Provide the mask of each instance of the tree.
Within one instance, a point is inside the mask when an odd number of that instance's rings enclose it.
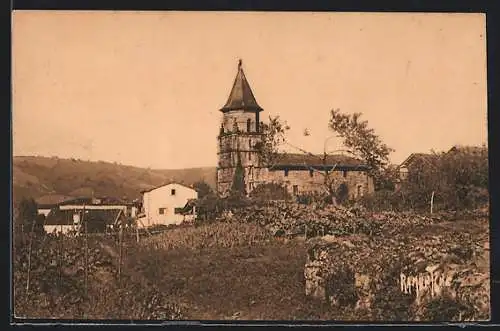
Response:
[[[374,178],[376,186],[379,186],[382,173],[389,161],[389,156],[394,150],[382,142],[380,138],[373,129],[368,127],[368,121],[360,121],[361,113],[347,114],[341,113],[339,109],[333,109],[331,113],[329,124],[330,129],[336,132],[343,141],[344,146],[352,151],[356,155],[365,161],[370,168],[369,173]]]
[[[440,209],[453,209],[451,210],[474,208],[487,204],[489,200],[488,187],[488,151],[485,147],[474,153],[455,152],[441,153],[434,153],[432,161],[426,160],[414,161],[409,169],[408,179],[404,181],[400,190],[407,206],[414,209],[429,209],[431,199]]]
[[[289,194],[287,189],[282,185],[275,183],[265,183],[257,186],[255,188],[250,194],[250,197],[258,201],[282,200],[290,200],[291,198],[290,194]]]
[[[260,131],[262,135],[261,141],[257,142],[254,147],[256,148],[259,154],[261,161],[263,165],[268,166],[273,165],[277,157],[280,153],[279,149],[286,141],[286,134],[290,127],[285,121],[282,122],[279,116],[273,117],[269,116],[269,123],[260,123]]]
[[[213,193],[213,192],[212,188],[205,182],[203,181],[199,181],[193,184],[194,189],[198,192],[198,199],[201,199],[208,195]]]
[[[234,196],[245,196],[246,194],[245,181],[245,177],[244,170],[242,166],[241,159],[239,153],[237,155],[237,164],[236,166],[231,189],[231,195]]]
[[[31,231],[31,228],[37,217],[38,213],[38,208],[37,204],[33,198],[23,198],[20,202],[18,208],[18,220],[16,227],[20,230],[27,232]]]
[[[396,186],[396,183],[399,179],[399,171],[398,166],[394,165],[389,165],[382,170],[384,171],[381,171],[378,181],[378,187],[376,187],[380,190],[386,190],[391,191],[395,190]]]

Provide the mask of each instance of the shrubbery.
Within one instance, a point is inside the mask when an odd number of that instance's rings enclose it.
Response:
[[[431,199],[433,195],[433,210],[450,210],[473,209],[487,205],[489,201],[488,182],[488,152],[487,148],[475,149],[475,153],[468,153],[459,151],[437,154],[430,160],[412,163],[407,180],[403,181],[400,187],[394,191],[386,190],[378,191],[371,195],[363,197],[362,201],[364,206],[373,210],[430,210]]]

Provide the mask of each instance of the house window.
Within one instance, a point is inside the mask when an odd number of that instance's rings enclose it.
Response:
[[[171,189],[171,195],[175,195],[176,194],[176,190],[175,189]]]
[[[285,177],[288,177],[289,170],[287,169],[285,169],[284,174]]]
[[[251,130],[251,120],[249,119],[247,119],[247,132],[250,132]]]
[[[298,195],[298,185],[293,185],[293,193],[294,195]]]
[[[343,172],[343,176],[344,178],[347,177],[347,172],[345,169]]]
[[[311,169],[310,168],[309,173],[310,177],[313,177],[313,170]]]
[[[250,151],[248,154],[248,159],[250,162],[252,158],[252,154]]]
[[[162,215],[166,213],[166,208],[159,208],[159,214]]]
[[[175,214],[181,214],[183,210],[183,208],[175,208],[174,211]]]
[[[362,197],[363,196],[362,185],[358,185],[357,188],[357,195],[358,197]]]

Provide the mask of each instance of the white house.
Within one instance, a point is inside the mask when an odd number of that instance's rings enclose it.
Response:
[[[189,201],[199,198],[197,191],[190,187],[175,183],[170,183],[146,191],[142,191],[143,195],[143,215],[139,220],[139,226],[146,227],[156,225],[162,225],[179,224],[184,221],[193,219],[195,216],[195,206],[188,216],[185,211]]]

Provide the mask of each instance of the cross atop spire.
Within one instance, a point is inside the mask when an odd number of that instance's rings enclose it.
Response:
[[[223,108],[220,110],[223,112],[227,112],[233,110],[242,110],[255,111],[259,112],[263,110],[258,104],[255,98],[248,82],[244,73],[242,66],[242,61],[240,58],[238,61],[238,71],[236,77],[234,81],[233,86],[227,101]]]

